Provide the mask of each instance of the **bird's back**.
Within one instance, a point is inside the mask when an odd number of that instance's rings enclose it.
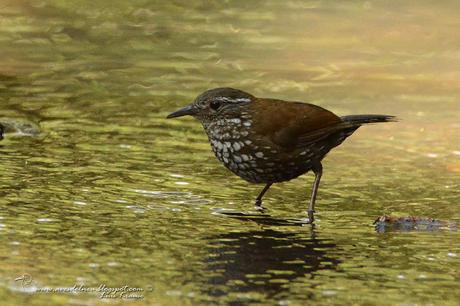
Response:
[[[320,162],[331,149],[339,145],[362,124],[382,120],[389,116],[375,117],[378,115],[339,117],[329,111],[319,106],[311,104],[298,102],[290,102],[273,99],[257,99],[243,110],[243,119],[242,126],[246,128],[242,135],[246,135],[244,141],[245,145],[238,153],[250,157],[249,166],[245,169],[240,169],[235,166],[229,167],[226,163],[227,167],[238,175],[249,181],[260,183],[288,181],[310,170],[316,163]]]

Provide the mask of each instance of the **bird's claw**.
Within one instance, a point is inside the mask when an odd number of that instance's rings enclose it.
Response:
[[[313,224],[313,220],[309,218],[304,218],[302,219],[301,219],[295,222],[296,223],[300,223],[302,225]]]
[[[312,224],[314,221],[314,212],[316,211],[312,210],[308,210],[307,212],[308,216],[309,224]]]
[[[262,206],[262,201],[260,199],[256,199],[254,209],[261,212],[265,212],[266,210],[267,209]]]
[[[257,202],[256,205],[255,204],[254,209],[261,212],[265,212],[266,210],[266,208],[260,205],[257,205]]]

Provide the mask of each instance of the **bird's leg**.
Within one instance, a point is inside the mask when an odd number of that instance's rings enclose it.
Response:
[[[315,175],[315,178],[312,189],[311,197],[307,213],[308,213],[309,223],[313,223],[314,219],[314,207],[318,189],[319,187],[320,181],[322,174],[322,164],[320,163],[316,163],[312,169]]]
[[[272,183],[267,183],[256,199],[255,202],[256,209],[258,209],[263,210],[262,203],[262,198],[264,195],[268,190],[271,187]]]

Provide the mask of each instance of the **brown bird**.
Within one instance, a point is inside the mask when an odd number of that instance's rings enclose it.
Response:
[[[321,161],[330,150],[340,144],[357,129],[363,124],[381,122],[394,121],[394,116],[380,115],[355,115],[340,117],[325,109],[315,105],[301,102],[289,102],[281,100],[265,98],[258,98],[241,90],[230,88],[215,88],[207,91],[198,96],[193,103],[168,115],[167,118],[174,118],[190,114],[201,122],[206,132],[212,148],[217,158],[232,172],[251,183],[264,183],[265,186],[256,199],[255,203],[257,207],[261,208],[262,198],[272,184],[293,179],[311,170],[315,175],[308,212],[308,222],[313,222],[315,201],[322,173],[322,166]]]

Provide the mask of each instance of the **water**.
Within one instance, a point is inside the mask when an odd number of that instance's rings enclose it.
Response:
[[[370,1],[347,3],[340,1],[235,1],[230,3],[145,1],[2,1],[0,12],[0,117],[37,123],[42,132],[34,136],[7,134],[0,146],[0,299],[4,305],[123,305],[274,304],[283,305],[332,304],[455,305],[460,299],[460,235],[456,229],[444,228],[431,231],[398,231],[376,232],[371,222],[381,214],[424,216],[459,223],[460,175],[460,84],[460,69],[458,2],[407,1],[403,2]],[[191,101],[200,91],[219,86],[233,86],[261,96],[313,102],[340,114],[379,113],[398,115],[400,122],[363,127],[324,160],[324,174],[317,204],[316,227],[300,226],[295,221],[303,218],[313,178],[311,174],[272,187],[265,197],[266,216],[253,211],[253,200],[263,186],[251,185],[230,174],[213,156],[200,125],[192,119],[164,120],[166,114]],[[122,287],[138,288],[138,298],[100,297],[105,288]],[[42,289],[79,286],[93,289],[74,289],[74,293],[38,292]]]

